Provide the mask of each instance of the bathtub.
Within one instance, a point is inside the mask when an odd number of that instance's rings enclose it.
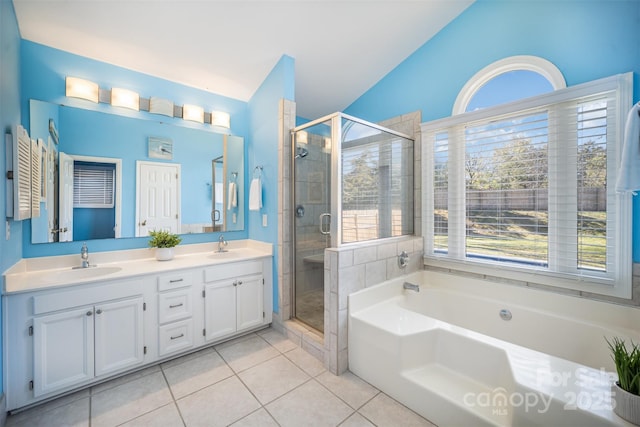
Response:
[[[349,370],[439,426],[581,426],[630,425],[612,412],[611,385],[616,380],[614,367],[605,338],[619,337],[640,344],[640,309],[483,280],[428,271],[414,273],[349,295],[348,334]],[[420,292],[402,289],[404,281],[420,285]]]

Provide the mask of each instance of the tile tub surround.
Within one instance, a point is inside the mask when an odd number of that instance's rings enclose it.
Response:
[[[8,417],[7,427],[32,426],[155,426],[258,426],[341,425],[378,426],[399,425],[432,426],[429,422],[349,372],[339,377],[327,372],[320,362],[274,329],[269,328],[216,346],[208,348],[60,398]]]
[[[348,368],[348,342],[347,337],[348,295],[359,290],[405,275],[413,273],[422,269],[423,257],[423,237],[399,237],[327,249],[325,253],[325,278],[324,361],[326,369],[337,375],[345,372]],[[409,264],[404,268],[398,267],[398,255],[405,250],[409,255]]]

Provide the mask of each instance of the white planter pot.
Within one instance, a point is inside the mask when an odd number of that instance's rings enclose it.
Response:
[[[156,248],[155,256],[158,261],[167,261],[172,259],[174,255],[174,248]]]
[[[640,396],[628,392],[619,387],[617,383],[612,384],[612,396],[614,407],[614,412],[622,418],[636,425],[640,425]]]

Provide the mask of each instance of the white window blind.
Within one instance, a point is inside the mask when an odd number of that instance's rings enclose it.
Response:
[[[74,208],[114,208],[114,200],[115,168],[102,165],[74,163],[74,183],[73,204]]]
[[[602,80],[513,103],[423,124],[423,138],[427,163],[424,178],[426,256],[459,261],[473,268],[474,264],[510,272],[532,272],[528,275],[510,277],[591,291],[620,296],[629,295],[631,274],[630,245],[631,223],[628,196],[614,194],[614,186],[622,137],[622,120],[627,110],[622,106],[631,104],[630,78],[626,75]]]

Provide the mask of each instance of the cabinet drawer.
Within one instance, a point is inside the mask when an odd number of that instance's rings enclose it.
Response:
[[[186,320],[165,325],[159,327],[159,355],[162,356],[182,350],[185,350],[193,347],[193,319],[188,319]]]
[[[178,272],[173,274],[166,274],[158,277],[158,290],[161,291],[179,288],[192,285],[192,272]]]
[[[263,265],[262,261],[246,261],[244,262],[230,263],[218,266],[206,268],[204,271],[204,282],[210,282],[232,278],[236,278],[240,276],[255,274],[262,274]]]
[[[160,293],[158,297],[159,299],[159,322],[162,324],[187,318],[192,316],[192,296],[191,287],[173,291]]]

